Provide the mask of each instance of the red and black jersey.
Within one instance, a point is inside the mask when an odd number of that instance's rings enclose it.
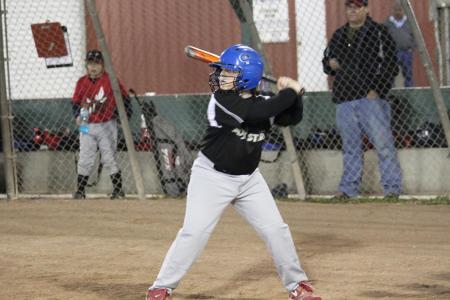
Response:
[[[90,116],[89,117],[89,123],[97,123],[106,122],[116,117],[115,116],[116,105],[111,85],[108,74],[105,71],[100,78],[94,80],[89,78],[89,76],[85,75],[78,80],[72,100],[73,104],[80,107],[85,105],[89,107]],[[124,98],[128,98],[128,95],[124,86],[119,82],[121,92]]]

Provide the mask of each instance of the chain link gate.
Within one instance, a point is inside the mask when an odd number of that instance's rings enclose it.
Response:
[[[207,124],[206,113],[209,96],[208,80],[209,66],[190,60],[183,55],[185,45],[193,45],[218,54],[229,45],[241,42],[251,45],[259,38],[268,63],[274,76],[286,75],[298,79],[306,88],[303,121],[292,130],[294,146],[298,156],[307,195],[329,195],[337,192],[343,170],[341,134],[336,124],[336,104],[332,103],[331,80],[323,71],[322,59],[334,32],[345,23],[345,1],[289,0],[250,0],[252,19],[242,19],[242,1],[233,0],[157,1],[118,1],[96,0],[95,4],[99,16],[115,71],[120,81],[136,93],[130,93],[133,111],[129,124],[143,178],[145,194],[183,196],[190,173],[190,166],[200,146]],[[85,74],[85,57],[87,50],[100,48],[84,1],[54,0],[3,0],[6,13],[3,34],[6,55],[7,93],[12,113],[13,143],[17,173],[17,187],[19,195],[52,194],[71,194],[76,186],[79,134],[72,111],[71,100],[78,78]],[[440,117],[416,50],[414,50],[414,87],[405,88],[402,79],[386,96],[390,106],[392,132],[403,176],[403,192],[407,194],[446,194],[450,192],[445,179],[448,173],[447,143]],[[266,141],[260,168],[274,194],[279,198],[298,193],[284,139],[280,129],[275,129]],[[377,156],[369,137],[363,136],[364,165],[361,194],[382,194]],[[89,178],[87,194],[102,196],[111,192],[110,177],[98,158]],[[118,157],[126,194],[137,194],[123,134],[119,129]],[[370,17],[381,23],[387,21],[393,1],[374,0],[369,3]],[[427,15],[416,8],[422,3],[412,0],[422,30],[433,30],[426,21]],[[58,37],[41,34],[37,39],[35,26],[52,26]],[[68,51],[56,54],[47,48],[59,41]],[[449,106],[449,90],[441,89],[448,110]],[[269,91],[272,87],[263,82],[260,90]],[[433,44],[427,43],[429,53],[433,53]],[[356,69],[350,76],[362,77]],[[253,23],[257,30],[257,38],[251,29]]]

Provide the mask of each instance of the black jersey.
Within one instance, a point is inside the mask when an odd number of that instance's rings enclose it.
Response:
[[[266,100],[262,97],[253,97],[246,99],[241,98],[238,93],[218,91],[211,98],[208,107],[208,114],[209,126],[203,141],[201,149],[202,153],[212,161],[216,170],[229,174],[238,175],[251,174],[257,167],[261,157],[262,145],[271,126],[270,113],[263,118],[249,120],[248,115],[250,115],[249,110],[259,106],[258,103]],[[288,89],[278,101],[281,111],[293,105],[298,95],[292,90]]]

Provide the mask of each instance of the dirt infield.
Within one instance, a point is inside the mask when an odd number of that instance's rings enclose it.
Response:
[[[71,200],[23,200],[8,202],[1,200],[0,205],[0,299],[80,299],[84,300],[103,299],[144,299],[145,290],[157,274],[163,258],[183,219],[185,200],[124,200],[120,201],[98,200],[75,201]],[[320,294],[327,300],[350,299],[450,299],[450,206],[429,206],[405,204],[320,204],[289,202],[278,202],[279,207],[292,232],[302,263]],[[287,299],[287,294],[283,289],[264,245],[250,226],[245,223],[233,209],[228,209],[202,255],[174,293],[174,299],[244,299],[248,300]]]

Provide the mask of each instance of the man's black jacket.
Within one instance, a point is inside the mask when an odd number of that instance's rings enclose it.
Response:
[[[395,77],[398,73],[398,67],[395,52],[396,47],[395,42],[384,25],[375,22],[368,16],[365,24],[358,30],[354,34],[353,39],[350,39],[348,34],[350,27],[348,23],[340,28],[334,33],[330,42],[327,48],[324,52],[323,65],[325,73],[335,77],[333,84],[333,101],[337,103],[358,99],[365,98],[370,90],[376,91],[381,98],[384,99],[392,86]],[[328,63],[331,58],[336,58],[342,68],[333,72]]]

